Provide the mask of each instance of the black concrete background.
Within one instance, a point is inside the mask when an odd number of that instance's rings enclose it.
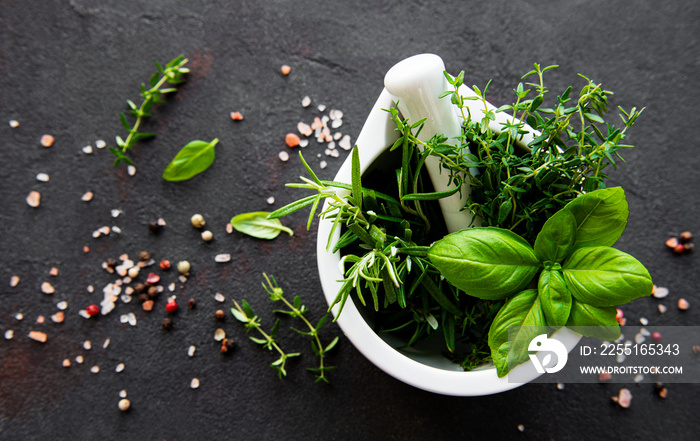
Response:
[[[275,196],[275,208],[301,195],[283,186],[302,173],[297,157],[284,164],[277,159],[285,134],[321,112],[299,105],[303,96],[344,112],[342,131],[355,138],[382,87],[383,75],[397,61],[420,52],[441,54],[450,72],[467,71],[467,84],[483,85],[492,78],[489,97],[496,105],[510,101],[513,87],[535,62],[562,66],[546,77],[553,93],[582,83],[575,75],[581,72],[615,92],[611,105],[647,107],[628,139],[637,148],[623,152],[626,162],[609,181],[626,189],[631,212],[629,226],[617,246],[639,258],[650,270],[657,284],[671,289],[665,316],[656,311],[657,299],[642,299],[624,308],[631,321],[643,317],[658,325],[698,325],[699,318],[697,255],[674,256],[663,246],[666,238],[683,230],[700,231],[697,192],[700,186],[697,136],[700,62],[700,5],[691,1],[454,1],[442,2],[412,1],[153,1],[73,0],[48,2],[4,0],[0,10],[0,330],[15,329],[15,339],[0,339],[0,438],[8,440],[47,439],[520,439],[547,440],[616,439],[697,439],[700,390],[697,385],[670,384],[667,400],[656,397],[651,384],[613,385],[528,385],[500,395],[476,398],[443,397],[412,388],[375,369],[344,337],[328,360],[336,366],[331,385],[315,384],[305,368],[315,363],[304,338],[289,332],[286,320],[279,339],[305,355],[289,365],[289,377],[280,381],[268,366],[274,356],[248,341],[240,324],[228,317],[222,324],[213,319],[216,291],[230,299],[248,299],[268,327],[275,317],[260,285],[262,271],[274,274],[288,293],[301,295],[315,319],[325,310],[315,263],[315,226],[306,233],[303,214],[283,220],[296,234],[264,242],[223,230],[236,213],[269,209],[266,198]],[[104,259],[127,253],[134,259],[140,250],[149,250],[156,259],[190,260],[193,277],[177,293],[181,303],[170,332],[160,329],[165,304],[162,295],[152,313],[144,313],[136,303],[121,304],[108,316],[85,321],[76,311],[100,299],[102,287],[115,279],[99,267]],[[153,74],[155,60],[165,62],[183,52],[192,71],[186,84],[144,126],[158,136],[133,148],[136,176],[111,167],[112,156],[104,149],[85,156],[80,148],[124,133],[118,118],[127,98],[138,101],[138,86]],[[192,139],[221,139],[214,165],[205,173],[185,183],[164,183],[160,173],[179,148]],[[219,325],[238,342],[235,353],[222,357],[212,335]],[[205,244],[188,222],[193,213],[203,213],[216,238]],[[621,409],[609,400],[624,385],[634,394],[630,409]],[[69,302],[65,323],[58,325],[48,319],[61,299]],[[94,240],[90,233],[104,225],[118,225],[124,233]],[[345,151],[318,174],[331,179],[347,155]],[[145,225],[160,216],[168,222],[161,235],[151,235]],[[31,189],[42,192],[42,206],[33,210],[24,201]],[[317,171],[321,148],[313,139],[306,152]],[[43,346],[25,335],[34,328],[50,335]],[[123,388],[133,406],[125,414],[116,409]],[[55,135],[55,145],[47,150],[38,144],[44,132]],[[63,369],[61,360],[83,355],[86,363]],[[120,314],[135,312],[138,326],[120,324]],[[674,305],[680,296],[689,299],[692,308],[681,314]],[[232,252],[233,263],[214,264],[214,254]],[[50,297],[39,291],[42,281],[52,282],[57,292]],[[228,113],[239,110],[246,120],[234,124]],[[336,326],[326,326],[325,339],[341,334]],[[51,175],[48,184],[35,181],[38,171]],[[288,78],[278,73],[282,63],[293,67]],[[79,199],[88,189],[96,195],[88,204]],[[193,376],[202,380],[198,391],[188,388]],[[191,311],[183,303],[192,296],[199,302]],[[8,282],[15,273],[22,280],[14,289]],[[195,358],[186,356],[190,344],[198,346]],[[110,209],[122,209],[125,214],[113,220]],[[127,369],[117,375],[113,368],[122,361]],[[82,350],[82,341],[92,340],[93,350]],[[57,278],[47,273],[54,265],[61,271]],[[176,277],[173,272],[162,275],[167,284]],[[35,324],[38,315],[46,315],[47,323]]]

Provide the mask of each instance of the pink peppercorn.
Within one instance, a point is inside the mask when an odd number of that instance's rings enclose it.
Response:
[[[662,337],[661,333],[657,331],[652,333],[652,339],[656,341],[660,341]]]
[[[166,311],[169,313],[173,313],[178,309],[178,305],[173,299],[166,304]]]
[[[86,308],[86,313],[90,316],[94,316],[100,313],[100,309],[98,305],[94,304],[90,305]]]
[[[160,280],[160,276],[154,273],[149,273],[146,280],[149,284],[153,285],[159,282]]]

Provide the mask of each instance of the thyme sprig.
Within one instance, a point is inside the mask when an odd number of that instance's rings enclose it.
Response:
[[[519,83],[515,89],[516,102],[490,111],[486,100],[487,84],[483,91],[473,85],[476,96],[462,97],[458,89],[463,83],[463,72],[455,77],[445,74],[454,90],[444,94],[459,106],[464,116],[462,144],[456,147],[441,143],[439,137],[432,139],[425,147],[442,160],[442,165],[457,179],[461,176],[468,176],[471,184],[471,193],[467,207],[473,213],[482,218],[484,226],[497,226],[515,231],[532,243],[543,222],[578,195],[605,187],[606,167],[617,168],[617,160],[624,161],[618,150],[633,147],[623,143],[627,133],[644,109],[627,111],[619,107],[622,124],[619,128],[605,121],[604,116],[609,113],[608,98],[612,93],[585,76],[579,76],[586,81],[576,97],[572,97],[572,86],[567,87],[550,107],[543,107],[548,90],[544,84],[543,73],[558,66],[542,67],[535,62],[534,69],[524,75],[523,79],[534,76],[536,82]],[[466,106],[465,100],[481,100],[485,109],[480,120],[473,118]],[[500,134],[491,128],[498,112],[506,112],[511,116],[501,126]],[[521,141],[527,131],[526,123],[540,133],[525,146]],[[480,173],[476,175],[470,173],[470,167],[478,166]],[[531,90],[527,86],[534,88],[535,96],[529,100]],[[421,142],[409,135],[411,143]]]
[[[165,94],[174,92],[178,89],[174,87],[162,88],[166,83],[174,86],[185,82],[184,74],[188,73],[189,69],[183,66],[189,61],[180,55],[163,66],[156,62],[157,71],[151,76],[148,87],[142,83],[140,95],[144,101],[138,106],[132,101],[127,98],[126,102],[130,109],[129,112],[136,118],[133,125],[130,125],[124,113],[120,113],[120,121],[128,133],[126,139],[116,135],[117,148],[110,146],[109,150],[116,156],[114,168],[122,162],[133,165],[133,161],[126,155],[127,150],[131,149],[139,140],[154,137],[156,133],[139,132],[143,119],[151,116],[152,105],[165,102],[161,97]]]
[[[315,374],[316,382],[324,381],[323,382],[330,383],[326,373],[335,369],[335,366],[330,366],[325,363],[325,355],[336,346],[339,340],[337,336],[329,343],[324,347],[319,336],[319,331],[327,321],[328,315],[324,315],[314,326],[305,315],[308,311],[308,308],[302,304],[301,298],[297,295],[291,302],[284,297],[284,292],[277,283],[274,277],[263,274],[265,281],[262,285],[269,295],[270,300],[282,302],[288,309],[279,309],[274,312],[288,315],[292,317],[300,319],[306,326],[309,331],[303,331],[295,328],[291,328],[294,332],[310,337],[312,350],[319,359],[319,367],[306,369]]]
[[[277,319],[273,327],[269,333],[265,332],[262,327],[259,317],[255,315],[249,304],[245,300],[241,300],[242,306],[234,300],[235,307],[230,309],[235,318],[244,324],[247,333],[255,329],[263,338],[249,336],[250,340],[260,345],[269,350],[276,350],[279,355],[278,359],[271,363],[271,367],[277,371],[280,378],[287,375],[286,368],[286,363],[289,358],[300,356],[300,353],[287,353],[282,350],[275,338],[280,326],[280,320]]]

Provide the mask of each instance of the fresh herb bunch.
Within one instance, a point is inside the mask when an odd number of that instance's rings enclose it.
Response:
[[[469,295],[486,299],[508,299],[495,318],[489,330],[489,346],[499,376],[503,376],[516,365],[528,360],[528,344],[535,336],[548,332],[549,328],[570,327],[586,336],[615,341],[620,337],[620,328],[616,318],[616,306],[650,294],[653,286],[648,270],[635,258],[612,247],[624,231],[629,213],[623,189],[616,187],[596,190],[576,198],[548,219],[537,236],[534,247],[512,231],[494,227],[482,227],[465,229],[446,236],[432,245],[428,253],[430,260],[450,283],[462,289]],[[515,335],[508,332],[516,328]]]
[[[139,107],[131,100],[126,101],[130,109],[129,112],[136,118],[132,127],[124,113],[120,113],[120,119],[123,126],[128,132],[126,139],[116,135],[117,148],[110,146],[109,150],[116,156],[114,167],[118,166],[122,161],[133,166],[133,162],[126,154],[127,150],[131,149],[139,140],[154,137],[155,133],[138,132],[143,119],[151,116],[151,111],[153,104],[166,102],[161,98],[164,94],[175,92],[175,87],[162,88],[166,83],[174,86],[185,82],[184,74],[188,73],[189,69],[183,66],[189,61],[180,55],[163,66],[156,62],[157,70],[150,79],[148,87],[142,83],[140,96],[144,99]]]
[[[369,294],[371,305],[367,309],[378,314],[381,332],[401,332],[407,336],[408,346],[432,337],[441,339],[446,355],[467,369],[480,365],[490,357],[487,341],[488,325],[499,309],[501,302],[487,301],[466,296],[457,288],[447,282],[427,258],[427,247],[419,244],[429,244],[446,233],[441,219],[435,215],[439,210],[428,205],[445,195],[431,191],[429,181],[422,171],[427,154],[403,137],[390,149],[401,155],[401,167],[394,170],[396,181],[390,184],[386,193],[362,186],[358,149],[352,152],[352,184],[320,180],[310,168],[300,153],[300,158],[311,178],[301,177],[302,183],[287,186],[312,190],[316,193],[292,203],[270,214],[270,218],[275,219],[310,206],[309,228],[321,202],[327,199],[328,207],[318,215],[333,221],[332,231],[327,241],[329,249],[335,231],[339,228],[344,229],[332,251],[343,250],[342,265],[347,268],[342,286],[332,306],[339,304],[339,315],[349,296],[354,295],[363,306],[367,307]],[[397,124],[405,124],[394,108],[393,115]]]
[[[476,96],[462,96],[459,90],[464,78],[464,71],[455,77],[444,73],[454,90],[443,93],[461,110],[464,119],[462,140],[457,147],[444,142],[445,138],[438,135],[424,144],[411,135],[410,142],[421,144],[442,160],[442,166],[447,169],[455,180],[468,179],[471,187],[467,208],[482,220],[482,226],[496,226],[514,231],[533,244],[537,233],[547,219],[570,201],[581,194],[605,187],[606,167],[617,167],[616,159],[624,161],[618,150],[633,147],[623,143],[627,131],[635,122],[643,110],[632,108],[629,112],[619,107],[622,127],[618,128],[604,120],[608,111],[608,98],[612,93],[584,76],[585,84],[576,97],[572,97],[572,86],[568,87],[556,100],[551,107],[544,107],[545,95],[549,92],[544,83],[543,73],[559,66],[542,67],[535,62],[534,69],[521,78],[535,77],[537,82],[519,83],[515,90],[516,102],[493,110],[489,108],[485,97],[489,84],[482,90],[473,85]],[[474,119],[466,105],[466,100],[476,100],[483,104],[483,119]],[[499,130],[494,130],[496,115],[499,111],[509,114],[508,122],[500,124]],[[533,140],[526,145],[521,142],[522,136],[533,128],[536,132]],[[475,167],[480,171],[476,176],[469,171]],[[527,98],[533,90],[526,86],[534,87],[534,98]]]
[[[582,75],[587,82],[574,103],[570,97],[572,88],[566,88],[552,108],[542,107],[547,92],[542,74],[556,66],[542,68],[537,64],[524,78],[536,74],[539,83],[525,83],[536,88],[537,95],[531,100],[522,82],[516,88],[516,103],[496,109],[489,108],[484,92],[474,86],[475,96],[461,96],[464,72],[455,77],[444,73],[454,90],[442,94],[459,107],[463,118],[463,133],[457,147],[439,132],[425,142],[417,138],[424,121],[411,122],[401,119],[396,108],[388,109],[400,135],[390,150],[401,153],[392,188],[380,192],[363,186],[357,147],[353,152],[351,184],[320,180],[300,157],[310,177],[290,186],[317,192],[273,212],[268,218],[279,218],[311,205],[308,229],[320,203],[327,199],[327,208],[318,215],[333,222],[327,247],[342,251],[343,283],[332,306],[339,304],[339,312],[352,292],[363,306],[368,290],[382,331],[411,331],[407,346],[437,335],[442,336],[446,355],[467,370],[493,359],[501,376],[528,357],[523,345],[524,334],[515,342],[508,340],[507,329],[512,326],[531,327],[596,326],[593,337],[615,337],[615,306],[651,293],[651,279],[647,270],[635,259],[610,247],[623,232],[628,214],[622,189],[605,189],[605,167],[617,167],[618,149],[631,146],[621,143],[642,111],[621,109],[624,128],[619,129],[604,121],[609,92]],[[447,236],[442,219],[434,216],[440,208],[429,204],[460,191],[466,181],[472,186],[466,209],[479,217],[484,227],[467,229]],[[442,169],[448,172],[453,190],[434,192],[422,168],[430,154],[439,157]],[[475,120],[466,101],[476,100],[483,104],[483,118]],[[528,124],[537,131],[526,146],[522,141]],[[498,112],[511,112],[507,122],[497,122]],[[339,226],[344,230],[336,244],[330,243]]]

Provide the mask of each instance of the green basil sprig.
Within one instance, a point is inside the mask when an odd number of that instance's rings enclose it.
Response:
[[[163,174],[163,178],[168,181],[180,181],[187,180],[208,169],[215,159],[215,153],[214,148],[219,141],[217,138],[209,142],[196,140],[189,143],[182,148],[168,165]]]
[[[505,375],[513,366],[528,359],[527,345],[519,334],[510,342],[507,333],[509,327],[518,326],[534,329],[568,326],[588,336],[614,340],[621,334],[616,319],[616,306],[650,294],[653,284],[648,270],[634,257],[611,247],[624,231],[629,213],[624,191],[619,187],[597,190],[581,196],[569,203],[546,222],[537,237],[533,248],[521,237],[510,231],[492,227],[466,229],[449,235],[434,243],[428,252],[428,257],[446,280],[469,295],[484,299],[508,299],[493,321],[489,333],[489,344],[499,376]],[[539,273],[535,289],[525,289],[533,284]]]

